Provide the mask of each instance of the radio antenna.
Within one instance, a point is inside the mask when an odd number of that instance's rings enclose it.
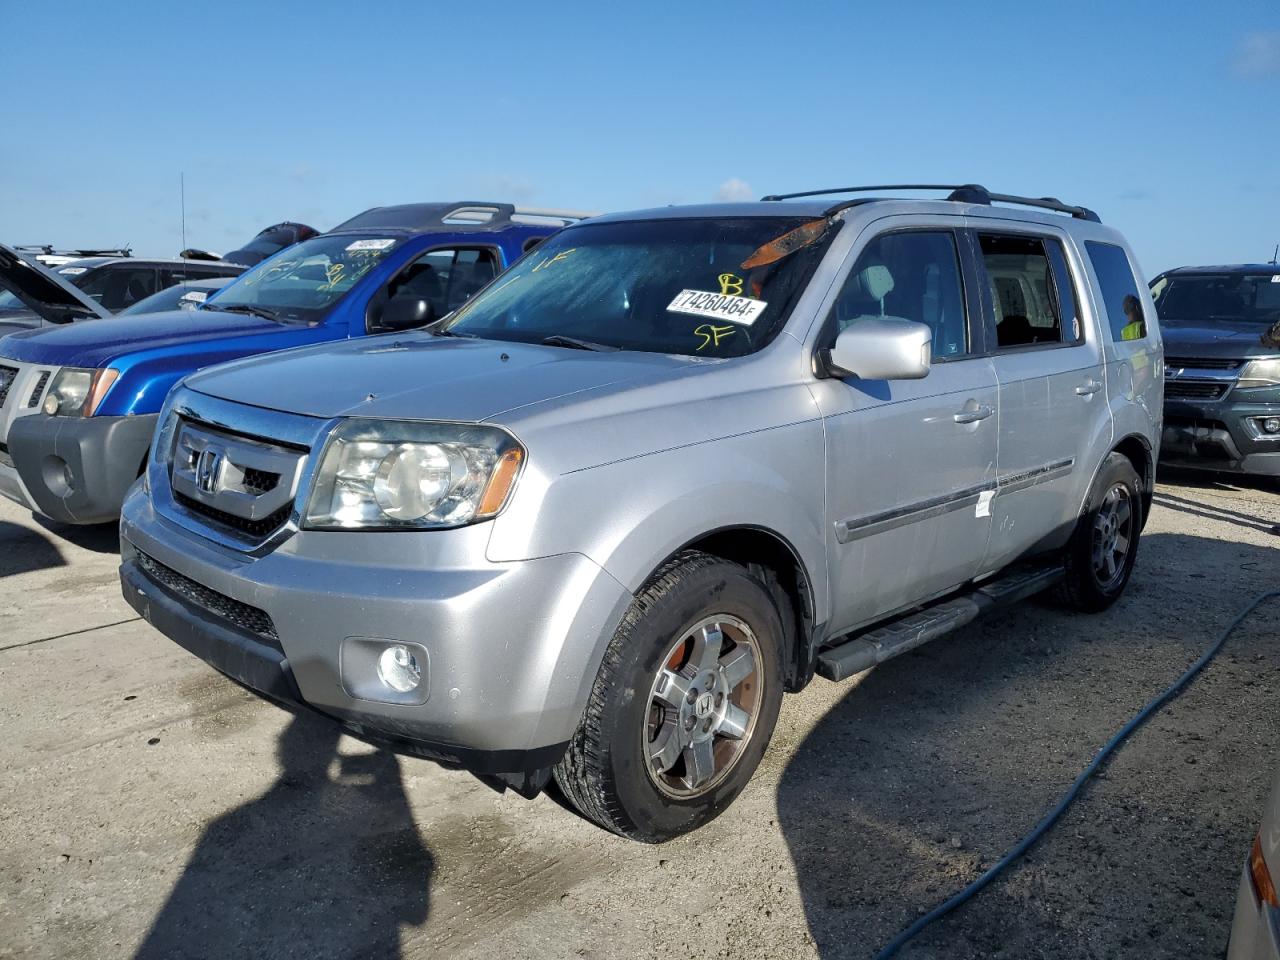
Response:
[[[184,252],[187,248],[185,230],[185,172],[180,170],[180,218],[181,250]]]
[[[1278,259],[1280,259],[1280,244],[1277,244],[1275,249],[1273,252],[1273,258],[1269,261],[1271,265],[1278,265]]]

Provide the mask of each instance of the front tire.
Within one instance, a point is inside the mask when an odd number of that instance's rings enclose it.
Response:
[[[1099,472],[1065,555],[1065,576],[1060,595],[1068,605],[1083,612],[1100,612],[1108,608],[1120,597],[1128,583],[1136,558],[1142,523],[1143,500],[1140,480],[1130,460],[1122,454],[1113,452],[1108,455]]]
[[[782,620],[766,585],[744,567],[697,551],[685,551],[663,566],[640,591],[608,646],[582,720],[553,776],[564,795],[586,818],[613,832],[648,843],[669,840],[711,821],[730,805],[751,778],[772,735],[781,703]]]

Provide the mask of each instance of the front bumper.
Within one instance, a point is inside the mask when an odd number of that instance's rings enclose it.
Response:
[[[56,521],[72,524],[93,524],[115,520],[127,491],[139,475],[157,423],[157,415],[79,418],[38,415],[17,418],[10,427],[7,439],[9,466],[0,461],[0,494]]]
[[[121,519],[122,586],[127,601],[163,633],[237,681],[271,699],[303,705],[341,721],[356,734],[484,774],[543,770],[558,760],[577,725],[604,649],[632,596],[589,558],[573,554],[496,565],[483,559],[490,524],[423,533],[299,531],[266,555],[254,557],[222,547],[156,513],[146,492],[137,487],[125,501]],[[426,702],[411,704],[357,698],[348,691],[367,680],[344,674],[344,643],[354,637],[421,644],[427,651]],[[177,573],[177,591],[148,571]]]
[[[1229,399],[1199,402],[1166,398],[1160,462],[1167,465],[1209,470],[1280,477],[1280,439],[1257,439],[1247,426],[1246,421],[1258,416],[1280,416],[1280,403],[1241,402]]]

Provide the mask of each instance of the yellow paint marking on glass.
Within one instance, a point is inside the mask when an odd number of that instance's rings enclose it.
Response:
[[[738,328],[732,325],[720,326],[709,324],[702,324],[693,331],[696,336],[703,337],[703,342],[695,349],[700,351],[709,346],[718,346],[722,340],[734,334]]]
[[[734,295],[739,296],[743,294],[743,279],[731,273],[723,273],[718,276],[718,281],[720,285],[720,292],[722,296]]]
[[[562,251],[547,259],[542,261],[532,268],[531,273],[536,272],[557,262],[567,258],[578,248],[572,248]]]
[[[319,289],[323,290],[332,289],[343,279],[343,273],[345,268],[343,262],[336,262],[329,265],[326,269],[326,276],[327,282],[321,285]]]

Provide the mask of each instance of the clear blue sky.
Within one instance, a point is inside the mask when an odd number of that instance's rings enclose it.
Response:
[[[1056,196],[1093,207],[1130,237],[1148,274],[1181,263],[1269,259],[1280,233],[1280,9],[1275,0],[1220,3],[1039,3],[979,4],[758,2],[645,4],[346,2],[0,2],[0,241],[75,246],[132,244],[137,253],[172,255],[179,249],[179,172],[185,172],[188,244],[224,251],[281,218],[304,220],[323,230],[370,205],[433,199],[507,199],[529,204],[608,210],[855,183],[971,180],[1008,192]]]

